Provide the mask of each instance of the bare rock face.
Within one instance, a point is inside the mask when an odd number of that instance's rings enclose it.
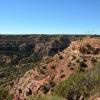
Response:
[[[35,44],[35,46],[34,51],[37,52],[42,56],[53,56],[58,53],[58,52],[63,50],[70,45],[71,41],[70,40],[66,38],[67,39],[61,40],[63,41],[59,40],[57,40],[47,41],[49,42],[45,41],[39,42]]]
[[[47,81],[49,81],[51,77],[49,76],[47,76],[40,80],[38,80],[35,78],[36,76],[37,73],[38,75],[37,71],[32,70],[28,72],[24,75],[25,76],[19,79],[21,80],[17,80],[17,81],[14,87],[12,88],[16,89],[14,91],[16,92],[14,96],[13,100],[19,100],[19,97],[21,100],[25,100],[23,99],[27,98],[25,97],[33,94],[37,95],[39,90],[41,87],[43,85],[47,83],[49,82]],[[16,86],[20,85],[19,86],[19,87]]]
[[[27,51],[32,49],[32,47],[33,49],[35,45],[33,41],[33,43],[29,42],[31,43],[23,43],[20,45],[19,46],[19,50],[21,51],[25,51],[26,50]]]
[[[6,63],[7,64],[11,63],[11,58],[8,56],[2,56],[1,54],[0,59],[0,64]]]
[[[100,100],[100,97],[96,98],[93,100]]]
[[[71,47],[72,45],[72,49],[83,54],[99,54],[100,52],[100,40],[98,39],[84,38],[82,42],[80,41],[76,41],[72,42]]]

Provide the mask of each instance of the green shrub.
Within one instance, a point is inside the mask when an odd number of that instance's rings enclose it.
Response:
[[[80,62],[80,67],[84,68],[88,67],[87,64],[83,61]]]
[[[52,65],[51,68],[51,69],[55,69],[56,67],[56,65]]]
[[[48,93],[50,89],[50,85],[46,84],[41,87],[41,92],[42,90],[44,94],[47,94]]]
[[[93,57],[91,60],[93,64],[97,62],[97,59]]]
[[[30,59],[34,62],[40,61],[41,57],[39,54],[34,52],[31,56]]]
[[[63,74],[61,74],[60,78],[64,78],[65,76],[64,72]]]
[[[63,56],[61,55],[60,54],[59,59],[63,59]]]
[[[0,100],[12,100],[12,95],[9,95],[8,91],[4,90],[0,90]]]

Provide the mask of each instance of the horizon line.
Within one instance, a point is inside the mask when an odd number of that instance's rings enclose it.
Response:
[[[54,34],[54,32],[50,33],[46,32],[48,33],[41,33],[43,32],[39,33],[30,33],[32,32],[28,33],[22,33],[18,32],[20,33],[0,33],[0,35],[100,35],[100,33],[96,33],[88,32],[82,32],[78,33],[80,32],[74,33],[64,33],[62,32],[63,33],[58,32],[60,33],[55,32]]]

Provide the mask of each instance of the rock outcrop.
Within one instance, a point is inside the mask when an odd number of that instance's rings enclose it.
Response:
[[[14,99],[12,100],[23,100],[27,98],[27,96],[32,95],[41,95],[48,94],[52,91],[53,87],[59,83],[61,81],[69,78],[71,74],[75,73],[78,70],[84,68],[86,70],[91,69],[89,68],[93,67],[93,64],[91,59],[95,58],[96,60],[100,59],[100,44],[100,39],[84,38],[83,40],[79,41],[73,41],[68,48],[66,45],[67,48],[62,51],[58,53],[54,56],[52,57],[48,57],[43,60],[40,64],[38,68],[33,70],[28,71],[23,77],[17,79],[13,86],[11,88],[10,93],[13,93],[14,95]],[[84,50],[88,52],[83,52],[80,50],[84,49]],[[98,49],[95,54],[94,55],[94,50],[95,50]],[[58,43],[56,47],[59,47],[59,45]]]

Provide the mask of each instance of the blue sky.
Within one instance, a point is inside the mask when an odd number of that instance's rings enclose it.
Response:
[[[100,0],[0,0],[0,34],[23,34],[40,33],[49,34],[54,33],[52,34],[65,33],[86,33],[91,32],[96,33],[100,33]]]

